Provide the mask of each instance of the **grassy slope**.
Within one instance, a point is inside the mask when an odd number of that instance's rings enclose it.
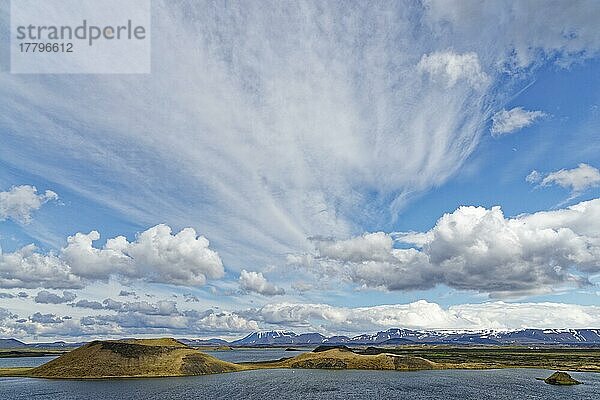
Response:
[[[94,341],[30,371],[29,376],[51,378],[96,378],[119,377],[149,377],[194,375],[237,371],[245,368],[234,364],[222,361],[186,346],[172,339],[146,339],[142,340],[112,341]]]
[[[0,368],[0,377],[12,377],[29,376],[30,371],[34,368],[26,367],[14,367],[10,368]]]
[[[244,364],[249,367],[256,368],[280,368],[331,369],[354,369],[377,370],[412,370],[435,369],[440,368],[437,364],[423,358],[408,356],[397,356],[389,354],[367,355],[359,355],[352,352],[338,349],[333,349],[316,353],[305,353],[289,359],[285,360],[255,364]]]

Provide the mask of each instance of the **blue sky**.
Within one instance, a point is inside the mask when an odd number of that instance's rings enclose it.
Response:
[[[526,327],[598,327],[600,323],[600,107],[600,38],[596,25],[600,12],[597,2],[552,2],[539,11],[537,2],[374,2],[369,5],[302,2],[265,7],[153,2],[153,72],[148,75],[13,75],[0,71],[0,296],[0,335],[34,339],[167,334],[192,337],[238,337],[252,330],[276,328],[350,334],[396,327],[421,328],[511,329]],[[8,38],[8,24],[1,24],[0,37]]]

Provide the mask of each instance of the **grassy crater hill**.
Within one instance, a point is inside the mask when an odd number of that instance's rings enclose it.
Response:
[[[439,365],[424,358],[405,355],[397,355],[385,353],[374,355],[363,355],[357,354],[346,348],[330,348],[302,354],[292,358],[271,362],[264,362],[259,365],[263,368],[288,368],[311,369],[347,369],[370,370],[421,370],[440,369]],[[247,364],[252,365],[256,366],[256,364]]]
[[[238,365],[217,359],[185,345],[174,339],[141,339],[139,340],[100,341],[91,342],[29,371],[28,376],[48,378],[96,378],[181,376],[209,374],[238,371],[245,368]]]

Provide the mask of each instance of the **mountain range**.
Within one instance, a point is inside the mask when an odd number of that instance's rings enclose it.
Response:
[[[329,345],[393,345],[414,343],[419,344],[481,344],[496,345],[519,344],[600,344],[600,329],[542,329],[498,330],[464,331],[438,330],[421,330],[399,329],[395,328],[373,334],[364,334],[352,337],[344,336],[335,336],[327,337],[317,333],[307,333],[299,334],[289,331],[268,331],[254,332],[241,339],[231,342],[232,346],[304,345],[324,344]]]
[[[297,334],[291,331],[277,330],[252,332],[243,338],[229,342],[222,339],[178,339],[183,343],[190,346],[285,346],[289,345],[304,346],[331,345],[391,345],[414,344],[450,344],[465,345],[469,344],[488,345],[550,345],[554,344],[571,345],[600,345],[600,329],[530,329],[508,330],[481,330],[477,331],[455,330],[415,330],[394,328],[372,334],[364,334],[356,336],[332,336],[328,337],[318,333],[307,333]],[[0,348],[62,348],[79,346],[85,343],[74,343],[60,342],[27,344],[15,339],[0,339]]]

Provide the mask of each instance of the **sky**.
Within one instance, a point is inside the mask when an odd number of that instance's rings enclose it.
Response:
[[[238,338],[256,330],[279,329],[349,335],[395,328],[443,329],[600,328],[600,42],[600,3],[591,1],[510,1],[288,2],[173,2],[152,1],[152,73],[135,75],[10,75],[5,61],[0,72],[0,336],[36,341],[153,336]],[[8,1],[0,0],[0,55],[8,53]]]

